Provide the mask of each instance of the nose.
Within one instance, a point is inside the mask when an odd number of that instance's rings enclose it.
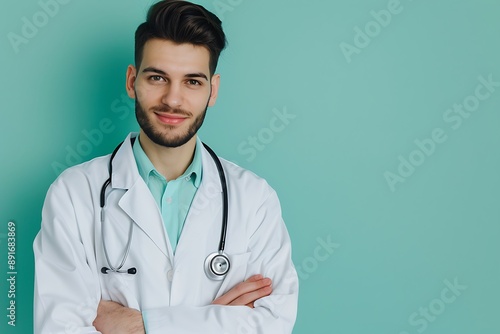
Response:
[[[162,97],[162,102],[172,108],[179,108],[182,104],[182,90],[180,84],[171,83],[165,87],[165,90]]]

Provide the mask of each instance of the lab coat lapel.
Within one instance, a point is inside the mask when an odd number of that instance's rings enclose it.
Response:
[[[130,137],[136,137],[138,134],[130,134],[125,140],[116,155],[113,161],[113,172],[111,184],[113,188],[128,189],[119,201],[118,205],[151,240],[165,256],[169,257],[167,249],[167,243],[162,218],[155,201],[147,186],[140,176],[137,167],[133,154]]]
[[[193,255],[193,250],[197,249],[205,254],[208,248],[212,252],[217,250],[219,241],[210,237],[215,229],[217,230],[217,235],[219,235],[222,224],[222,190],[219,175],[215,163],[204,147],[202,150],[202,164],[203,172],[202,181],[197,191],[192,203],[183,228],[176,251],[175,260],[177,263],[183,259]]]

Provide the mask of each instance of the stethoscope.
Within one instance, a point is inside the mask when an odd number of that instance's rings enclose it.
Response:
[[[207,277],[213,280],[222,280],[227,274],[230,268],[230,261],[228,257],[224,252],[225,242],[227,229],[228,203],[228,197],[226,180],[224,171],[221,163],[214,151],[207,145],[202,143],[211,156],[215,163],[219,174],[222,191],[222,223],[221,234],[218,251],[208,255],[204,263],[204,269]],[[104,222],[105,218],[104,209],[106,202],[106,188],[111,184],[112,172],[112,162],[117,152],[123,143],[122,141],[114,150],[111,155],[108,168],[109,173],[109,177],[104,183],[101,189],[100,196],[100,218],[102,233],[102,240],[103,248],[106,260],[109,267],[102,267],[100,272],[107,275],[109,271],[119,273],[136,274],[137,270],[134,266],[126,270],[121,270],[129,254],[133,235],[133,222],[130,223],[128,235],[128,239],[121,263],[116,267],[112,266],[108,254],[105,241],[106,240]],[[135,137],[130,139],[133,146]]]

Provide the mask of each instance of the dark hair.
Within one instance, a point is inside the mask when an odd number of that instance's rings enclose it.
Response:
[[[207,10],[202,6],[185,1],[173,0],[162,0],[152,6],[148,12],[146,22],[142,23],[137,29],[135,35],[135,62],[136,68],[139,68],[142,61],[144,46],[148,40],[156,38],[169,40],[175,43],[189,43],[194,45],[206,47],[210,53],[210,64],[209,62],[210,75],[214,74],[217,66],[219,55],[226,45],[227,41],[223,31],[220,19],[214,14]]]

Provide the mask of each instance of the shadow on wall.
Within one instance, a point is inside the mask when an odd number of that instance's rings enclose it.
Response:
[[[115,45],[105,44],[89,46],[82,46],[81,51],[83,55],[81,59],[75,59],[75,64],[78,68],[78,77],[82,78],[78,86],[72,85],[70,91],[66,87],[67,95],[64,99],[64,103],[72,103],[79,100],[81,104],[76,103],[71,111],[81,122],[69,138],[60,138],[58,146],[59,152],[54,160],[50,164],[55,175],[59,175],[66,168],[89,160],[97,156],[108,154],[123,138],[126,134],[135,128],[134,101],[127,96],[125,89],[125,78],[127,66],[133,62],[133,43],[129,45]]]
[[[130,45],[118,44],[114,45],[81,43],[78,49],[62,49],[51,55],[45,55],[44,67],[53,88],[48,89],[50,102],[40,106],[41,110],[46,110],[48,120],[50,127],[40,140],[44,154],[34,160],[27,154],[18,163],[36,166],[33,172],[25,175],[22,182],[9,191],[9,198],[4,202],[8,208],[9,219],[18,221],[21,228],[26,222],[30,222],[30,237],[34,237],[38,230],[41,217],[41,210],[46,193],[50,185],[62,171],[69,167],[89,160],[97,156],[108,154],[118,142],[122,140],[125,134],[132,130],[135,123],[133,100],[129,99],[124,90],[126,67],[133,59]],[[40,134],[33,134],[32,140]],[[39,53],[32,57],[40,57]]]

